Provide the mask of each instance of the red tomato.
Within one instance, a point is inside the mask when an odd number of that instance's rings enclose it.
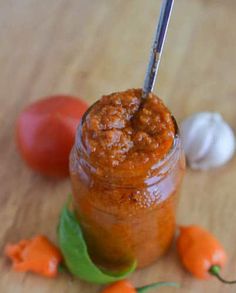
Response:
[[[23,158],[31,168],[45,175],[60,177],[67,176],[69,173],[68,162],[69,164],[69,154],[74,142],[75,135],[78,124],[83,114],[88,107],[85,102],[75,97],[60,95],[47,97],[28,106],[20,115],[17,122],[16,135],[18,148]]]

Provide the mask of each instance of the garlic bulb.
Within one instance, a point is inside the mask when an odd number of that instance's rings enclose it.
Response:
[[[183,121],[180,128],[180,132],[182,137],[184,150],[186,155],[187,161],[190,167],[194,169],[208,169],[222,165],[226,163],[233,156],[235,149],[235,137],[233,132],[229,125],[224,121],[222,117],[219,113],[207,112],[201,112],[189,117]]]

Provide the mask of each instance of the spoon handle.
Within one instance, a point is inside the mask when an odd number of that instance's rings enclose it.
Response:
[[[152,91],[155,84],[155,82],[159,66],[162,53],[163,47],[165,40],[169,22],[174,2],[174,0],[163,0],[161,10],[154,40],[153,45],[151,51],[149,62],[145,78],[142,97],[146,98],[148,94]]]

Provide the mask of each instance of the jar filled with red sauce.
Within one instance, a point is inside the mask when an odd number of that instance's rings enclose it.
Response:
[[[85,113],[78,129],[75,144],[71,152],[70,161],[70,169],[73,191],[73,205],[84,234],[90,256],[96,264],[107,269],[119,269],[130,264],[133,260],[137,260],[138,267],[144,267],[153,262],[166,252],[171,244],[175,232],[176,218],[176,207],[185,167],[185,161],[177,126],[175,121],[170,112],[159,98],[153,94],[149,94],[146,100],[142,101],[142,92],[139,88],[104,96]]]

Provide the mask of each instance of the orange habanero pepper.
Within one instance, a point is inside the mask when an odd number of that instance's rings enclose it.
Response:
[[[58,248],[51,243],[45,236],[40,235],[28,240],[22,240],[17,244],[10,244],[6,245],[5,250],[5,254],[12,260],[13,264],[13,268],[15,271],[24,272],[30,271],[47,277],[54,277],[57,275],[59,263],[63,260],[60,252]]]
[[[165,286],[179,287],[180,286],[176,283],[166,282],[159,282],[155,283],[142,287],[138,288],[134,288],[132,284],[129,281],[125,280],[121,280],[123,281],[119,281],[103,289],[102,293],[142,293],[146,292],[150,289],[152,289]]]
[[[236,281],[226,281],[219,275],[221,268],[223,268],[226,262],[227,257],[226,253],[224,249],[217,239],[210,233],[204,229],[195,225],[190,226],[184,226],[179,227],[180,233],[177,239],[177,251],[179,255],[181,261],[184,267],[196,277],[202,279],[209,279],[211,275],[217,277],[220,281],[224,283],[231,284],[236,283]]]

